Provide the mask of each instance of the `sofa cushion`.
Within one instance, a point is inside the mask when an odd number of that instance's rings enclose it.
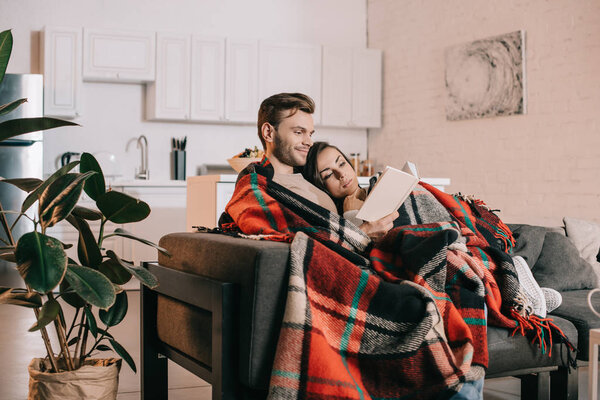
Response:
[[[563,300],[561,305],[551,313],[552,317],[557,316],[571,321],[576,327],[578,335],[578,353],[577,358],[583,360],[588,360],[589,344],[589,329],[600,328],[600,319],[588,308],[587,297],[590,290],[576,290],[574,291],[567,291],[561,292]],[[596,310],[600,311],[600,296],[595,295],[592,299],[592,303]]]
[[[172,233],[161,238],[159,244],[173,255],[170,258],[159,253],[159,263],[163,266],[198,275],[239,285],[239,364],[240,383],[251,388],[266,388],[268,384],[285,305],[288,273],[289,244],[269,241],[260,241],[237,238],[219,234],[199,233]],[[177,302],[160,295],[158,302],[158,311],[157,328],[160,340],[210,365],[210,354],[206,349],[207,337],[202,337],[185,326],[207,325],[210,333],[210,313]],[[184,314],[185,318],[179,316],[175,317],[172,313]],[[190,308],[183,312],[181,306]],[[180,340],[179,335],[187,337]]]
[[[542,353],[541,349],[536,345],[532,345],[530,339],[517,333],[513,337],[508,329],[490,326],[488,330],[489,367],[486,373],[488,375],[501,374],[512,371],[531,368],[551,366],[563,366],[563,360],[567,361],[567,346],[560,343],[553,343],[552,357]],[[553,317],[555,323],[563,332],[576,347],[577,345],[578,335],[574,324],[565,319],[558,317]]]
[[[566,237],[558,233],[552,232],[546,232],[541,252],[538,259],[532,268],[532,272],[540,287],[549,287],[559,291],[593,288],[597,286],[597,278],[590,264],[580,257],[579,253],[571,241]]]
[[[520,256],[527,261],[530,269],[533,266],[539,257],[543,246],[545,236],[547,229],[543,227],[521,224],[510,224],[508,225],[511,230],[516,241],[516,243],[513,249],[513,256]]]

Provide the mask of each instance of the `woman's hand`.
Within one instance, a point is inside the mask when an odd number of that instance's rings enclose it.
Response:
[[[399,215],[398,211],[394,211],[394,212],[378,220],[370,222],[364,222],[359,228],[373,240],[377,240],[383,237],[389,230],[393,228],[393,221],[400,216]]]
[[[366,197],[366,192],[363,188],[358,187],[356,191],[350,195],[344,198],[343,207],[343,212],[351,210],[357,210],[361,208],[364,201]]]

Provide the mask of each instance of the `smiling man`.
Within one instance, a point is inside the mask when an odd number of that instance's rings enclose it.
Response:
[[[315,109],[314,101],[308,96],[300,93],[280,93],[265,99],[261,104],[258,115],[258,134],[265,150],[265,154],[274,169],[273,181],[283,186],[297,194],[335,213],[337,209],[332,199],[325,193],[304,179],[300,173],[294,173],[294,168],[305,166],[307,154],[313,143],[314,124],[312,115]]]

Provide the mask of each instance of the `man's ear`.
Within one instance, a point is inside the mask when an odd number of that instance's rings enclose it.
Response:
[[[272,143],[274,140],[275,130],[273,126],[267,122],[266,122],[262,125],[261,129],[261,133],[264,140],[268,143]]]

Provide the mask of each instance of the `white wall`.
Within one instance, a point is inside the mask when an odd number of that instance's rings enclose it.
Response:
[[[92,1],[70,0],[26,0],[14,1],[0,0],[0,29],[12,29],[14,40],[13,53],[7,73],[39,73],[39,32],[45,25],[58,26],[160,31],[166,31],[275,40],[283,42],[310,43],[343,46],[366,47],[366,0],[174,0],[98,0]],[[225,160],[247,147],[260,145],[254,126],[150,122],[144,120],[145,90],[144,85],[98,83],[84,82],[82,116],[74,121],[81,124],[82,128],[62,128],[45,133],[44,170],[46,174],[54,170],[59,156],[65,151],[112,152],[118,157],[124,179],[132,179],[135,167],[139,165],[140,153],[132,140],[143,133],[148,137],[151,179],[169,180],[170,137],[188,137],[188,175],[194,175],[198,164],[226,164]],[[366,130],[334,129],[317,128],[316,140],[330,140],[345,151],[366,154]]]
[[[529,0],[482,1],[478,0],[368,0],[368,45],[384,51],[383,129],[369,131],[369,154],[379,165],[407,159],[416,162],[423,176],[447,176],[453,180],[449,191],[473,194],[494,208],[503,210],[500,215],[505,221],[559,225],[564,215],[600,221],[600,2],[596,0]],[[526,30],[526,44],[528,113],[524,115],[448,122],[445,115],[444,50],[450,46],[514,31]]]

